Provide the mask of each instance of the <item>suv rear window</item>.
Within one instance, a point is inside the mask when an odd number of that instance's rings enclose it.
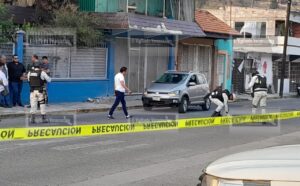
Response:
[[[177,74],[165,73],[167,74],[163,74],[155,83],[160,83],[173,84],[177,84],[184,80],[188,77],[188,74]]]

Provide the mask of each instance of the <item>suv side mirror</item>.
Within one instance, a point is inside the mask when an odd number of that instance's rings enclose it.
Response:
[[[196,83],[194,82],[189,82],[188,85],[189,87],[194,86],[196,86]]]

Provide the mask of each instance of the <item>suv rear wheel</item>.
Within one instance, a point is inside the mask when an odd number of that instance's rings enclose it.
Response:
[[[206,111],[210,110],[211,104],[211,103],[210,99],[206,99],[205,102],[204,106],[203,104],[202,106],[202,110]]]
[[[180,105],[179,103],[179,108],[178,109],[179,113],[186,113],[188,109],[189,101],[188,103],[188,98],[184,96],[182,99]]]

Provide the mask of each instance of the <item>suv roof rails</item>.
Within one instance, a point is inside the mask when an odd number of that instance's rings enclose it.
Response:
[[[184,71],[172,70],[168,70],[165,72],[172,72],[185,73],[195,73],[192,71]]]
[[[165,72],[177,72],[177,70],[168,70]]]

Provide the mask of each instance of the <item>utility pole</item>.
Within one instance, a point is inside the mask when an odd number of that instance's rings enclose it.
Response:
[[[287,49],[289,33],[290,19],[290,15],[292,0],[288,0],[287,9],[286,21],[285,26],[285,35],[284,44],[283,53],[282,64],[281,73],[280,86],[280,90],[279,94],[281,98],[283,97],[284,83],[285,76],[286,64]]]

